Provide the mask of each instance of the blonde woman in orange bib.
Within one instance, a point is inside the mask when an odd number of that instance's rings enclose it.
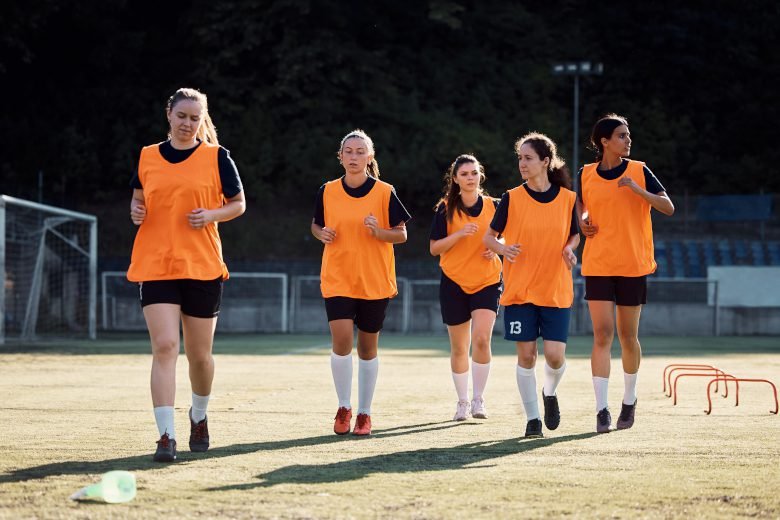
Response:
[[[334,424],[334,433],[342,435],[350,432],[352,415],[351,392],[353,366],[352,353],[355,326],[357,326],[358,373],[358,413],[352,433],[359,436],[371,435],[371,408],[378,371],[378,340],[390,299],[397,294],[394,252],[394,246],[407,240],[406,224],[411,218],[390,184],[380,181],[373,140],[362,130],[355,130],[343,137],[337,156],[346,174],[324,184],[317,194],[314,217],[311,226],[311,233],[324,244],[321,271],[321,288],[332,338],[331,369],[338,399],[338,408]]]
[[[159,438],[153,460],[160,462],[170,462],[176,459],[176,437],[174,425],[174,409],[176,365],[179,353],[179,329],[181,324],[192,392],[192,405],[189,411],[190,429],[189,448],[196,452],[206,451],[209,446],[207,407],[214,377],[213,340],[222,294],[222,283],[229,275],[223,259],[217,223],[232,220],[245,212],[245,199],[238,171],[227,150],[219,146],[215,129],[209,115],[206,96],[197,90],[182,88],[168,99],[166,113],[170,128],[168,140],[142,149],[137,173],[131,181],[133,192],[130,209],[131,220],[138,228],[127,278],[139,284],[139,296],[150,337],[152,349],[151,392]]]
[[[627,120],[617,114],[610,114],[596,121],[591,134],[591,145],[597,153],[597,162],[586,165],[580,170],[577,201],[581,229],[586,238],[581,271],[586,283],[585,298],[588,302],[594,333],[591,363],[597,414],[597,432],[604,433],[611,431],[611,416],[607,402],[610,370],[610,352],[616,326],[621,347],[624,376],[624,395],[616,429],[630,429],[634,423],[637,400],[636,386],[641,354],[638,332],[641,309],[646,302],[647,276],[655,271],[651,208],[671,217],[675,209],[663,186],[643,162],[628,159],[632,142]]]
[[[498,200],[489,196],[482,188],[485,177],[484,168],[473,155],[459,155],[451,165],[445,177],[445,194],[436,206],[430,234],[430,254],[439,256],[441,269],[440,300],[442,318],[447,327],[451,348],[451,372],[458,400],[453,421],[464,421],[470,416],[480,419],[487,419],[487,412],[483,396],[490,370],[491,354],[491,340],[501,292],[501,262],[496,254],[485,247],[482,241],[482,234],[488,227],[495,213]],[[469,352],[470,346],[472,350],[471,364],[473,393],[472,401],[468,399]]]

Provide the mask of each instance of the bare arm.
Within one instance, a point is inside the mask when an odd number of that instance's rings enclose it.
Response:
[[[520,244],[505,245],[498,237],[500,233],[489,227],[483,238],[483,243],[486,247],[489,250],[496,254],[501,255],[509,262],[513,263],[515,259],[522,249]]]
[[[243,191],[232,197],[226,200],[228,202],[219,208],[209,210],[202,208],[197,208],[191,211],[188,215],[188,219],[191,227],[195,229],[200,229],[212,222],[224,222],[229,221],[243,214],[246,209],[245,197]]]
[[[477,224],[471,223],[467,223],[464,227],[442,239],[430,241],[430,255],[437,256],[443,254],[454,246],[461,238],[475,234],[478,230]]]
[[[130,205],[130,215],[132,222],[136,225],[141,225],[145,219],[146,213],[144,194],[142,189],[134,189]]]
[[[594,236],[598,233],[598,226],[593,223],[588,214],[588,211],[584,207],[580,199],[576,199],[576,208],[579,221],[579,225],[582,232],[586,238],[590,238]]]
[[[315,238],[320,241],[324,244],[328,244],[333,242],[336,237],[336,233],[333,229],[326,227],[320,226],[312,220],[311,227],[311,232]]]
[[[577,234],[571,235],[563,249],[562,256],[567,268],[571,270],[577,263],[577,259],[576,255],[574,251],[578,246],[580,242],[580,238],[578,232]]]
[[[623,176],[618,182],[618,186],[621,187],[627,186],[635,193],[644,199],[656,210],[668,216],[674,215],[675,207],[665,191],[657,194],[653,194],[640,187],[629,176]]]

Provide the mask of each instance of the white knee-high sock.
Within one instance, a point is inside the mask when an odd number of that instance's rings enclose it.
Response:
[[[545,372],[544,393],[545,396],[551,396],[556,395],[557,388],[562,378],[566,368],[566,363],[557,369],[552,369],[545,361],[544,368]]]
[[[452,377],[458,398],[459,401],[468,401],[468,372],[458,373],[452,372]]]
[[[518,387],[528,421],[540,418],[538,403],[538,398],[536,392],[536,383],[535,368],[530,368],[526,369],[518,365],[516,368],[516,378]]]
[[[483,364],[472,361],[471,366],[472,367],[473,389],[473,398],[475,399],[482,398],[487,382],[490,370],[490,362]]]
[[[331,351],[331,369],[335,387],[339,403],[339,407],[345,407],[351,409],[351,389],[353,370],[352,354],[341,356]]]
[[[206,418],[208,404],[210,396],[200,396],[192,392],[192,400],[191,419],[196,423],[198,423]]]
[[[624,379],[625,387],[624,392],[623,403],[627,405],[632,405],[636,402],[637,398],[636,388],[638,372],[633,374],[629,374],[624,372]]]
[[[167,433],[170,439],[175,439],[174,410],[174,406],[162,406],[154,408],[154,414],[159,434],[162,438],[163,434]]]
[[[596,406],[597,412],[608,407],[608,388],[609,378],[597,377],[592,377],[592,378],[596,401]]]
[[[359,399],[358,414],[364,414],[371,415],[371,406],[377,379],[378,371],[378,356],[370,360],[359,359]]]

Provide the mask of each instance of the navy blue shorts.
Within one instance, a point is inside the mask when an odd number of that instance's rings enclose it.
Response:
[[[523,304],[506,306],[504,311],[505,339],[510,341],[521,342],[535,341],[540,336],[545,340],[567,343],[571,309],[569,308],[546,307],[530,304]]]
[[[585,300],[606,301],[611,301],[621,306],[635,306],[642,305],[647,303],[647,276],[635,277],[611,276],[585,276]]]
[[[184,279],[145,281],[139,283],[139,297],[142,308],[148,305],[162,303],[179,305],[183,314],[199,318],[213,318],[219,314],[223,290],[223,281],[221,276],[214,280],[202,280]]]
[[[442,272],[440,287],[440,303],[442,319],[445,324],[453,326],[468,322],[471,318],[471,312],[477,309],[487,309],[497,313],[499,306],[499,300],[502,290],[502,282],[485,287],[473,294],[466,294],[459,285],[448,277]]]
[[[360,299],[347,297],[338,297],[333,297],[325,298],[325,304],[328,321],[332,321],[340,319],[348,319],[352,320],[360,331],[371,333],[377,333],[382,329],[387,307],[388,307],[390,299],[388,298],[373,300]]]

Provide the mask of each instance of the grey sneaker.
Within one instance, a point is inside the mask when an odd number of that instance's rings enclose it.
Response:
[[[608,408],[604,408],[597,413],[597,433],[607,433],[611,431],[611,415]]]
[[[622,404],[622,409],[616,424],[618,430],[627,429],[632,427],[634,423],[635,414],[636,406],[638,400],[635,400],[634,404],[630,405]]]

